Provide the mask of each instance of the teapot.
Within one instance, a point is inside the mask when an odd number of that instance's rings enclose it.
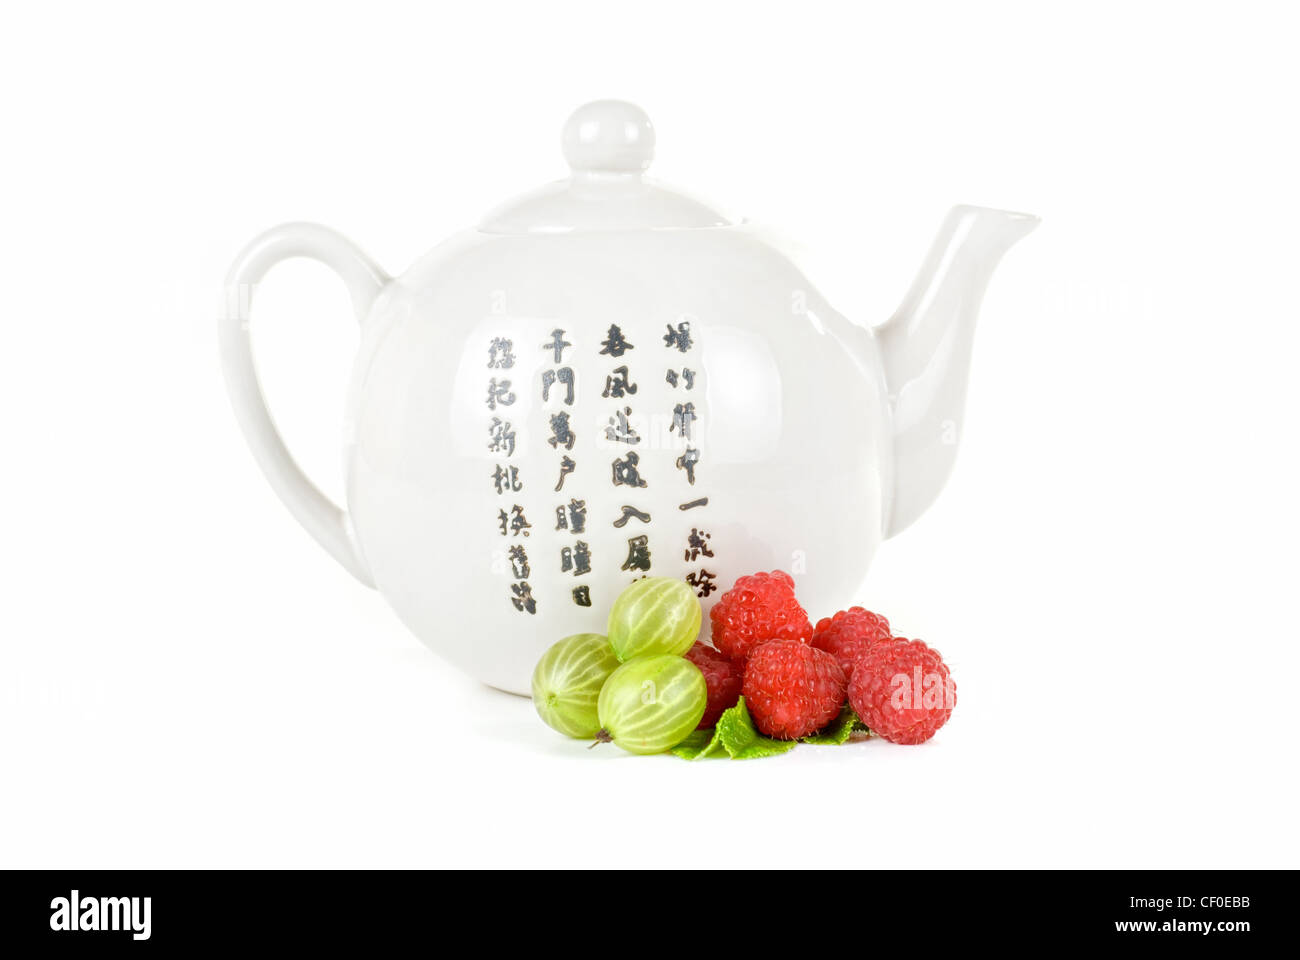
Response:
[[[358,580],[379,590],[406,625],[436,653],[491,687],[527,695],[533,666],[547,646],[570,633],[604,632],[609,608],[620,591],[645,575],[683,578],[708,610],[739,576],[761,570],[786,569],[813,620],[848,605],[881,541],[904,530],[935,500],[952,468],[960,435],[974,322],[990,274],[1009,247],[1039,223],[1034,216],[971,206],[953,207],[896,315],[874,328],[853,323],[834,311],[790,260],[745,223],[646,177],[657,135],[644,111],[627,102],[597,101],[578,108],[563,127],[562,147],[572,174],[507,204],[392,277],[346,238],[324,226],[293,222],[262,233],[239,255],[228,274],[219,334],[224,373],[236,418],[271,486],[304,528]],[[341,276],[362,329],[345,416],[346,507],[330,502],[297,466],[274,426],[255,375],[248,328],[253,291],[270,267],[291,256],[314,258]]]

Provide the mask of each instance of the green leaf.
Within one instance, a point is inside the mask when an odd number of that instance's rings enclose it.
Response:
[[[742,696],[735,706],[725,711],[719,718],[716,728],[716,735],[731,759],[749,759],[766,757],[784,753],[793,748],[797,742],[770,739],[761,735],[755,728]]]
[[[870,735],[867,728],[847,703],[833,721],[817,733],[797,741],[777,740],[763,736],[756,729],[742,696],[735,705],[720,716],[715,728],[694,731],[670,752],[683,759],[692,760],[721,755],[723,751],[732,759],[754,759],[786,753],[799,742],[817,745],[840,745],[852,740],[860,740]]]
[[[715,729],[706,728],[693,731],[680,743],[670,750],[674,755],[687,760],[694,760],[704,758],[716,753],[721,746],[720,738]]]
[[[847,742],[852,736],[855,730],[859,728],[865,729],[858,718],[852,707],[846,704],[842,709],[839,715],[821,730],[812,735],[801,738],[801,742],[816,745],[841,745]]]

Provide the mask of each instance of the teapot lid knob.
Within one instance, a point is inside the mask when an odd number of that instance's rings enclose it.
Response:
[[[655,131],[646,113],[634,104],[616,100],[601,100],[588,103],[575,110],[564,126],[562,140],[564,155],[573,172],[639,174],[648,168],[653,158],[655,142]]]

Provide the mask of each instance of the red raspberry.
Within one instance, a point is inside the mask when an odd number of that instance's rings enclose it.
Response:
[[[697,640],[683,656],[698,667],[705,677],[707,688],[707,707],[697,729],[709,728],[714,726],[722,712],[735,705],[741,695],[742,681],[742,668],[718,651]]]
[[[860,719],[875,733],[892,742],[902,744],[919,744],[931,738],[948,720],[956,703],[956,686],[939,654],[920,641],[897,638],[870,646],[857,662],[848,689],[849,701]]]
[[[793,739],[814,733],[835,718],[844,703],[846,692],[846,680],[842,670],[831,655],[799,641],[782,640],[763,643],[754,648],[745,664],[743,689],[746,705],[757,729],[768,736],[781,739]]]
[[[722,595],[710,612],[713,643],[724,655],[741,662],[757,644],[772,640],[793,640],[807,644],[812,637],[812,627],[806,613],[795,598],[793,578],[781,571],[739,577],[731,589]]]
[[[871,645],[891,638],[890,626],[887,619],[856,605],[819,621],[813,631],[811,645],[832,654],[845,672],[846,676],[851,676],[856,660]]]

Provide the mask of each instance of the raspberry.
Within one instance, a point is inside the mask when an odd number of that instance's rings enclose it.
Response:
[[[739,577],[731,589],[722,595],[710,612],[713,643],[724,655],[741,662],[757,644],[772,640],[793,640],[807,644],[812,637],[812,627],[806,613],[795,599],[793,578],[781,571]]]
[[[844,703],[846,692],[846,680],[842,670],[830,654],[799,641],[782,640],[763,643],[754,648],[745,664],[743,689],[746,705],[758,730],[768,736],[781,739],[793,739],[814,733],[835,718]]]
[[[931,738],[948,720],[956,703],[956,686],[939,654],[920,641],[897,638],[870,646],[857,662],[848,689],[849,701],[860,719],[875,733],[892,742],[902,744],[919,744]]]
[[[822,649],[834,656],[847,676],[851,676],[856,660],[871,645],[891,638],[890,626],[887,619],[856,605],[819,621],[814,629],[811,642],[812,646]]]
[[[698,728],[709,728],[714,726],[722,712],[735,705],[741,694],[743,669],[718,651],[698,640],[683,656],[698,667],[703,674],[707,685],[707,706]]]

